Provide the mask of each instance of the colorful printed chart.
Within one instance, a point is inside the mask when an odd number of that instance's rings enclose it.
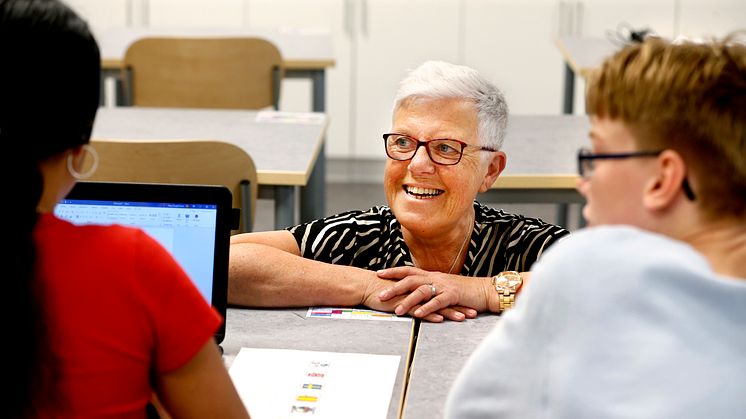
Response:
[[[362,320],[404,321],[412,321],[411,317],[400,317],[392,313],[378,311],[374,310],[357,308],[314,307],[310,307],[305,317],[339,319]]]
[[[344,353],[273,349],[247,348],[243,347],[231,365],[229,372],[242,400],[253,418],[293,419],[300,418],[321,419],[386,419],[400,360],[400,356],[351,353]]]

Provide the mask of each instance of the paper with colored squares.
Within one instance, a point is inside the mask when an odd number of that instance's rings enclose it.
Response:
[[[386,419],[400,361],[400,356],[353,353],[322,352],[298,350],[245,348],[240,350],[228,371],[242,400],[252,417],[286,419],[304,418],[315,419]]]
[[[369,309],[357,308],[314,307],[309,307],[306,317],[313,318],[345,319],[354,320],[372,320],[395,321],[412,321],[411,317],[400,317],[392,313],[378,311]]]

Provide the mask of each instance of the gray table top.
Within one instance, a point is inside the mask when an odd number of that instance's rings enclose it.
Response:
[[[502,149],[507,153],[507,165],[504,171],[492,186],[493,190],[508,192],[512,190],[534,191],[547,190],[575,191],[577,179],[576,157],[578,148],[589,145],[588,134],[590,124],[586,115],[510,115],[507,133]]]
[[[226,336],[221,345],[224,349],[224,359],[228,368],[242,347],[288,349],[331,352],[362,353],[385,355],[397,355],[401,357],[387,417],[391,419],[395,419],[399,417],[413,333],[413,321],[385,321],[306,318],[307,308],[285,309],[244,309],[230,308],[227,313]]]
[[[499,320],[499,316],[492,314],[482,314],[475,319],[462,322],[421,323],[408,384],[403,419],[437,419],[443,417],[446,398],[456,377],[471,354]]]
[[[253,159],[257,169],[257,180],[260,185],[306,185],[324,140],[328,119],[323,113],[306,114],[280,113],[276,115],[289,115],[289,119],[280,117],[273,120],[257,121],[258,112],[245,110],[177,109],[134,107],[99,108],[93,129],[92,139],[179,139],[214,140],[232,143],[244,149]]]
[[[507,167],[501,176],[507,176],[527,174],[538,175],[577,175],[576,155],[578,148],[591,145],[588,136],[590,124],[587,115],[514,115],[509,117],[509,124],[503,146],[503,150],[507,155]]]

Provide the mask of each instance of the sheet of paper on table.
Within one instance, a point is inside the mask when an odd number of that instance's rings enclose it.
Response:
[[[325,115],[321,113],[301,112],[269,111],[259,111],[256,116],[256,122],[285,123],[294,123],[319,124],[324,121]]]
[[[255,419],[296,418],[331,419],[341,418],[372,419],[386,419],[400,360],[400,356],[276,349],[242,348],[231,365],[229,373],[251,417]]]
[[[339,319],[362,320],[404,321],[412,322],[412,317],[400,317],[392,313],[367,309],[344,307],[309,307],[306,317]]]

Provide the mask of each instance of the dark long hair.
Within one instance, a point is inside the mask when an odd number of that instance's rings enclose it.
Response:
[[[20,418],[36,416],[38,408],[54,402],[55,380],[59,372],[53,355],[43,302],[44,291],[36,273],[36,250],[33,233],[38,217],[37,208],[43,189],[43,179],[39,169],[39,162],[88,142],[99,100],[100,56],[98,47],[86,23],[64,4],[56,0],[0,0],[0,146],[5,152],[3,157],[6,180],[2,185],[14,202],[13,206],[4,205],[10,233],[6,238],[12,250],[5,254],[3,290],[5,299],[3,305],[5,326],[3,333],[13,341],[6,345],[9,355],[5,358],[9,367],[2,376],[7,393],[3,417]],[[11,300],[21,309],[10,312]],[[11,159],[17,169],[10,171]]]

